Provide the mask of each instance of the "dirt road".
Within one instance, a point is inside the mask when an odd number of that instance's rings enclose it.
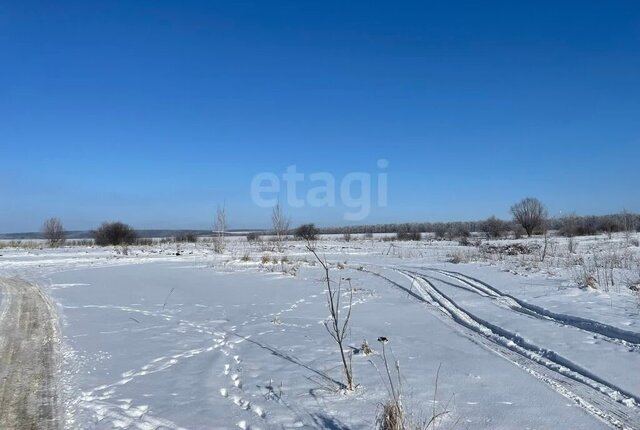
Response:
[[[58,333],[54,308],[42,293],[36,286],[15,278],[0,278],[0,428],[21,430],[32,429],[59,429],[61,425],[56,382],[57,368]]]

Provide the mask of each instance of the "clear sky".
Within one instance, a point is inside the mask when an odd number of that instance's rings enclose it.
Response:
[[[60,216],[68,229],[90,229],[105,220],[122,220],[138,228],[209,228],[217,205],[225,202],[231,228],[268,227],[270,208],[256,206],[251,193],[252,177],[266,171],[281,177],[290,165],[306,175],[298,189],[303,206],[293,207],[283,188],[279,198],[295,223],[312,222],[322,225],[348,225],[339,185],[350,172],[370,172],[375,192],[379,172],[387,175],[387,206],[379,207],[374,197],[369,215],[357,223],[480,219],[494,214],[507,218],[510,205],[522,197],[536,196],[546,203],[552,216],[568,212],[600,214],[640,208],[640,3],[635,1],[376,2],[308,1],[83,1],[38,2],[6,0],[0,5],[0,232],[37,231],[45,217]],[[336,179],[336,207],[314,207],[304,197],[314,185],[307,175],[327,171]],[[387,160],[387,168],[378,168],[379,159]]]

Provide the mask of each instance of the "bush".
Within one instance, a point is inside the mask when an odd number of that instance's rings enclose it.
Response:
[[[470,237],[470,233],[468,229],[465,225],[459,224],[457,225],[453,225],[448,229],[446,234],[450,240],[459,239],[465,239]]]
[[[175,241],[180,243],[184,243],[188,242],[189,243],[193,243],[197,242],[197,237],[195,234],[191,233],[183,233],[181,234],[180,234],[175,237]]]
[[[560,219],[559,222],[560,222],[559,233],[563,236],[571,238],[578,235],[579,229],[579,221],[575,214],[571,214]]]
[[[121,222],[104,222],[97,230],[92,232],[96,245],[102,246],[115,245],[129,245],[134,243],[137,237],[137,236],[133,228],[128,225]]]
[[[496,216],[492,216],[482,223],[481,227],[482,231],[486,234],[488,238],[494,239],[498,239],[502,237],[509,229],[508,223],[495,217]]]
[[[440,223],[436,225],[435,225],[433,230],[435,238],[439,240],[443,240],[445,237],[447,233],[447,229],[446,225]]]
[[[604,216],[599,219],[598,230],[605,233],[610,237],[614,233],[622,231],[623,229],[619,219],[617,217],[609,216]]]
[[[518,224],[513,226],[513,230],[514,238],[517,239],[521,239],[526,233],[525,229],[520,225]]]
[[[400,241],[420,241],[421,239],[421,234],[418,232],[403,231],[405,232],[398,232],[396,236],[396,239]]]
[[[319,233],[318,229],[316,228],[314,224],[305,224],[298,227],[295,231],[295,237],[308,241],[313,241],[317,240],[317,237]]]
[[[251,232],[246,235],[246,240],[249,242],[257,242],[261,240],[261,237],[259,233],[257,232]]]

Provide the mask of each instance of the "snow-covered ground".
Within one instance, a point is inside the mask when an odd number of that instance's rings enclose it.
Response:
[[[417,421],[444,412],[437,428],[488,429],[550,429],[640,428],[640,300],[628,287],[640,278],[639,250],[620,237],[577,238],[571,253],[566,239],[554,237],[542,262],[539,248],[530,254],[508,255],[485,246],[503,247],[516,241],[492,241],[476,248],[445,241],[397,242],[359,238],[346,243],[338,237],[325,237],[317,243],[318,254],[330,264],[333,281],[342,280],[345,310],[349,281],[354,295],[348,342],[357,387],[352,393],[339,389],[343,381],[337,347],[323,325],[329,316],[322,270],[302,242],[286,242],[283,252],[274,252],[268,244],[250,244],[238,238],[231,239],[224,255],[215,254],[210,244],[159,245],[151,247],[131,247],[126,251],[110,248],[0,249],[0,277],[17,276],[39,284],[58,307],[62,338],[62,395],[67,428],[214,429],[232,428],[271,429],[303,428],[372,429],[382,404],[389,398],[378,336],[389,338],[385,351],[399,361],[404,404]],[[605,255],[618,262],[611,269],[614,282],[595,289],[578,287],[581,281]],[[375,353],[366,355],[359,351],[365,338]],[[542,244],[541,238],[516,242]]]

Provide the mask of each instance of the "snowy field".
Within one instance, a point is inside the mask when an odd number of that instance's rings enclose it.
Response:
[[[438,416],[433,429],[561,429],[640,428],[640,296],[632,289],[640,280],[640,249],[621,236],[580,238],[569,244],[567,238],[551,238],[542,262],[543,239],[488,241],[470,247],[447,241],[396,242],[358,237],[348,242],[337,236],[319,239],[316,251],[331,265],[330,278],[343,286],[341,308],[345,313],[351,288],[353,304],[347,345],[357,389],[346,392],[337,346],[324,327],[328,314],[324,273],[302,242],[288,241],[280,253],[263,243],[248,243],[239,238],[230,239],[224,254],[216,254],[208,243],[121,248],[67,247],[55,249],[5,247],[0,250],[0,277],[18,277],[37,284],[57,307],[60,327],[60,386],[66,429],[188,429],[373,429],[381,406],[390,398],[379,336],[387,337],[386,353],[399,363],[404,405],[416,422]],[[361,347],[366,339],[374,353],[364,354]],[[513,251],[513,244],[526,244],[527,252]]]

